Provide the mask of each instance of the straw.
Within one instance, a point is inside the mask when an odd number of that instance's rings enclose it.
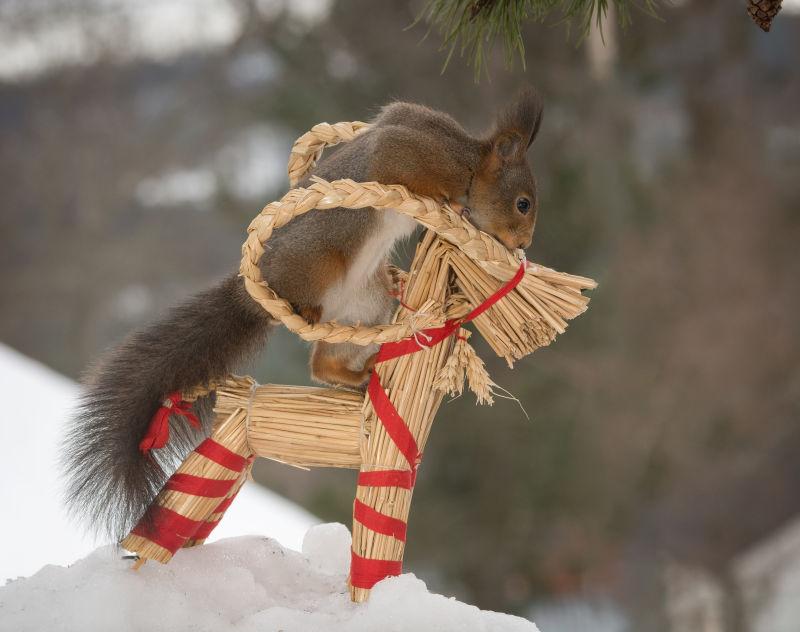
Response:
[[[305,340],[377,345],[412,337],[420,343],[426,336],[425,329],[463,320],[526,266],[525,274],[513,290],[472,321],[494,351],[510,364],[550,342],[567,328],[567,321],[584,312],[590,300],[581,293],[596,286],[592,279],[565,274],[523,260],[448,208],[431,199],[414,195],[402,186],[344,180],[329,182],[312,177],[308,188],[297,188],[265,207],[249,226],[240,268],[248,293],[271,315]],[[429,229],[418,244],[409,274],[390,268],[402,301],[391,323],[372,327],[307,322],[265,283],[259,263],[273,231],[312,209],[330,209],[340,207],[403,213]],[[368,395],[339,389],[257,384],[252,378],[229,376],[218,383],[199,386],[182,394],[187,402],[215,392],[215,422],[211,438],[244,458],[257,455],[299,467],[359,467],[361,471],[408,470],[410,466],[377,416]],[[444,393],[460,394],[465,376],[480,400],[491,403],[493,383],[468,341],[469,333],[459,328],[456,334],[429,348],[377,364],[375,369],[381,385],[422,452]],[[250,465],[236,473],[193,451],[177,472],[218,480],[237,480],[224,498],[210,498],[164,489],[153,503],[196,521],[215,522],[222,518],[221,502],[234,496],[249,475]],[[293,185],[311,169],[325,148],[369,131],[369,125],[358,122],[317,125],[296,142],[288,168]],[[356,499],[388,517],[408,522],[412,491],[399,487],[357,486]],[[353,552],[366,559],[402,561],[405,541],[373,531],[354,519]],[[170,560],[170,552],[140,535],[130,534],[121,544],[144,559]],[[351,586],[353,601],[366,601],[370,590]],[[183,546],[201,544],[201,538],[188,538]]]

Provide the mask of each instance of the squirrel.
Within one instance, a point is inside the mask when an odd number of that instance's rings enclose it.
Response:
[[[239,275],[234,274],[175,308],[158,321],[128,337],[102,361],[85,381],[84,395],[65,438],[63,466],[67,480],[66,501],[72,513],[86,518],[93,530],[121,540],[144,514],[168,476],[167,469],[197,445],[198,433],[183,423],[173,423],[169,444],[144,456],[138,446],[154,415],[168,394],[208,384],[229,374],[240,361],[263,348],[274,320],[248,294]],[[536,184],[526,153],[538,132],[542,116],[542,103],[534,89],[525,88],[511,104],[499,111],[488,135],[473,137],[449,115],[418,104],[394,102],[382,108],[369,129],[322,159],[312,173],[327,180],[345,179],[404,185],[413,193],[446,202],[477,226],[513,250],[530,246],[538,209]],[[310,322],[330,321],[371,325],[389,322],[396,305],[386,261],[398,241],[412,234],[417,224],[400,213],[339,208],[305,213],[274,232],[260,264],[267,283]],[[320,341],[313,344],[310,362],[312,379],[328,384],[362,389],[371,374],[377,345],[332,344]],[[208,434],[211,416],[209,397],[198,399],[194,407]]]

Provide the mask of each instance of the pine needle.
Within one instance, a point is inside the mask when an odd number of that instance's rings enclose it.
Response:
[[[477,81],[484,70],[488,75],[487,60],[489,52],[498,38],[502,40],[506,65],[511,68],[516,58],[525,68],[525,50],[522,29],[524,23],[529,20],[542,22],[554,13],[560,13],[560,21],[577,27],[581,39],[585,38],[594,22],[602,30],[612,3],[617,12],[619,24],[624,28],[632,22],[631,9],[636,9],[655,17],[659,0],[430,0],[414,22],[426,21],[435,29],[439,31],[443,39],[442,49],[447,51],[443,73],[456,52],[473,66]]]

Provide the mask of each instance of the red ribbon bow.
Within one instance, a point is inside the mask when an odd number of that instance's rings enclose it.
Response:
[[[199,429],[201,425],[199,419],[192,409],[192,404],[181,399],[182,395],[178,390],[168,395],[154,415],[150,423],[146,434],[139,444],[140,451],[146,455],[152,450],[164,447],[169,439],[169,415],[183,416],[194,427]]]

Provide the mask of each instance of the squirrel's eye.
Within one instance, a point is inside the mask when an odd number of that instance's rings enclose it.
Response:
[[[531,207],[531,203],[527,198],[521,197],[516,201],[516,206],[519,212],[523,214],[527,214]]]

